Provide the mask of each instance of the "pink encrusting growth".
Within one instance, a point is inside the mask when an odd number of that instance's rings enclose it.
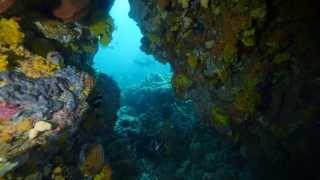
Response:
[[[74,22],[78,20],[82,17],[85,16],[88,12],[89,11],[88,6],[90,2],[90,0],[79,0],[75,1],[69,0],[61,0],[61,4],[58,8],[53,10],[53,14],[57,17],[63,20],[65,23]]]
[[[0,102],[0,121],[6,121],[11,119],[17,112],[17,108],[5,102]]]
[[[13,5],[16,0],[0,0],[0,14],[5,12],[6,11]]]

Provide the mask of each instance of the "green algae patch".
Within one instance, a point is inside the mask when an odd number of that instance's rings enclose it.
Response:
[[[184,9],[188,8],[189,6],[189,1],[191,0],[178,0],[178,1]]]
[[[224,82],[228,80],[230,76],[230,70],[227,68],[223,68],[219,71],[218,71],[217,75],[218,79],[222,82]]]
[[[241,40],[243,44],[247,47],[251,47],[255,45],[255,38],[254,40],[255,33],[255,29],[253,28],[246,30],[242,33],[242,38]]]
[[[280,53],[276,55],[273,61],[275,64],[280,64],[286,62],[290,59],[290,54],[286,52],[282,52],[284,53]]]
[[[261,100],[261,96],[257,89],[257,85],[261,82],[263,78],[261,77],[264,71],[263,64],[259,63],[255,64],[249,68],[243,80],[245,84],[244,84],[242,88],[239,89],[235,96],[235,100],[234,104],[236,109],[238,112],[252,114],[256,112],[256,109],[259,104]]]
[[[83,51],[89,54],[95,54],[97,52],[98,48],[95,44],[89,45],[91,44],[84,44],[82,47]]]
[[[265,17],[266,16],[266,12],[265,8],[261,7],[260,8],[256,8],[250,11],[250,16],[254,18],[260,19]]]
[[[150,33],[146,35],[148,36],[147,37],[151,44],[156,45],[154,44],[159,44],[161,41],[160,37],[155,34],[151,33]]]
[[[192,69],[196,69],[198,65],[198,61],[197,57],[193,54],[188,54],[187,57],[188,55],[187,60],[187,62],[190,68],[191,67]]]
[[[229,65],[233,63],[236,57],[237,49],[234,47],[230,45],[226,45],[223,51],[223,59],[226,64]]]
[[[230,120],[228,116],[226,115],[225,114],[221,108],[216,106],[212,108],[212,122],[216,125],[222,126],[226,126],[229,125]]]
[[[103,169],[98,174],[94,176],[94,180],[112,180],[112,167],[109,165],[105,165]]]
[[[242,89],[237,95],[235,99],[235,106],[238,111],[243,113],[247,113],[251,114],[256,112],[256,108],[260,101],[260,94],[254,89],[256,88],[250,88],[248,89]]]
[[[89,26],[89,29],[91,33],[95,35],[95,36],[99,38],[100,43],[105,46],[106,46],[110,43],[112,35],[112,33],[114,29],[113,21],[111,17],[107,17],[105,18],[101,18],[97,21]]]
[[[184,90],[189,88],[192,84],[193,83],[191,79],[189,79],[186,75],[182,74],[180,74],[176,75],[173,79],[173,83],[174,87],[175,87],[179,90]]]

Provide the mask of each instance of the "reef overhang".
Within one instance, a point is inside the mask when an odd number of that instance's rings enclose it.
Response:
[[[160,61],[169,62],[174,72],[172,84],[178,97],[193,99],[199,114],[203,120],[210,124],[221,133],[241,144],[250,158],[250,152],[259,153],[259,157],[275,164],[285,164],[294,168],[301,167],[312,169],[313,160],[309,157],[318,157],[313,149],[320,149],[314,143],[319,136],[316,132],[320,101],[318,93],[320,88],[318,80],[320,65],[318,60],[319,54],[319,3],[315,0],[302,1],[296,0],[291,1],[281,0],[260,0],[256,1],[246,0],[201,0],[197,1],[183,0],[129,0],[131,7],[130,16],[137,22],[143,33],[142,48],[145,52],[152,54]],[[292,162],[278,163],[284,159]]]

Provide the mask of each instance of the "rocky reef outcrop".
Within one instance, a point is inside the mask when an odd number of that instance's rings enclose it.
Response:
[[[319,163],[319,146],[315,143],[319,137],[319,127],[317,121],[319,114],[319,73],[320,65],[318,60],[319,54],[319,2],[315,0],[302,1],[296,0],[291,1],[281,0],[198,0],[194,1],[186,0],[130,0],[131,8],[130,16],[136,20],[144,35],[142,48],[145,52],[155,55],[160,61],[169,62],[174,72],[172,83],[177,95],[183,98],[191,98],[196,105],[198,112],[202,119],[228,137],[241,144],[243,150],[247,151],[248,159],[264,161],[263,165],[270,163],[274,165],[279,165],[284,173],[291,174],[293,178],[314,178],[319,177],[314,170],[314,165]]]
[[[92,136],[97,135],[91,128],[97,131],[110,128],[105,126],[98,128],[88,125],[89,119],[93,125],[101,114],[102,108],[109,113],[103,118],[108,122],[114,122],[120,93],[116,83],[103,74],[96,74],[91,67],[93,56],[97,50],[99,42],[106,45],[110,42],[113,25],[108,13],[113,1],[109,0],[95,0],[73,1],[66,0],[46,1],[10,1],[0,1],[0,177],[6,179],[82,179],[86,176],[101,179],[111,178],[112,168],[105,163],[103,148],[99,141],[92,141],[92,137],[81,138],[85,132],[92,130]],[[65,165],[72,158],[72,166]],[[97,164],[91,167],[92,160]]]
[[[193,110],[193,104],[189,101],[179,101],[174,95],[170,81],[170,75],[155,74],[151,74],[143,81],[137,85],[124,89],[122,93],[122,106],[118,113],[118,117],[114,129],[116,134],[129,139],[132,138],[139,141],[147,146],[153,142],[146,142],[145,139],[156,141],[156,139],[161,138],[162,129],[170,124],[174,130],[176,128],[180,135],[187,134],[197,122],[195,113]]]
[[[2,104],[1,111],[1,139],[0,152],[2,163],[6,164],[8,160],[19,158],[20,159],[31,149],[40,144],[46,144],[47,139],[53,139],[66,132],[73,133],[79,124],[82,116],[87,107],[85,100],[86,96],[82,94],[85,90],[85,86],[84,82],[90,78],[88,74],[82,73],[77,73],[72,67],[59,70],[52,77],[35,79],[29,80],[26,76],[12,72],[4,72],[0,74],[1,81],[5,82],[0,91],[0,95]],[[93,88],[87,85],[88,89]],[[75,87],[72,90],[71,86]]]
[[[114,129],[115,137],[107,147],[108,152],[107,157],[114,168],[114,179],[184,179],[188,180],[199,179],[229,179],[246,180],[255,179],[254,173],[249,169],[236,145],[219,136],[217,132],[204,123],[200,123],[194,110],[192,102],[179,100],[175,96],[170,82],[171,76],[167,76],[158,74],[152,74],[139,84],[128,88],[124,89],[122,93],[122,106],[119,111],[117,120]]]
[[[96,74],[92,68],[92,60],[99,44],[108,45],[114,27],[108,12],[114,0],[0,0],[0,177],[8,179],[106,179],[138,176],[142,179],[236,179],[249,179],[256,176],[260,179],[320,179],[317,170],[320,161],[318,141],[320,137],[320,127],[318,121],[320,102],[318,93],[320,89],[319,74],[319,29],[319,2],[315,0],[171,0],[129,0],[131,7],[130,16],[136,20],[143,33],[142,49],[160,61],[169,63],[174,71],[172,81],[174,95],[166,78],[155,75],[139,86],[125,91],[123,102],[126,106],[121,108],[116,123],[116,112],[119,107],[120,91],[115,82],[106,75]],[[176,100],[174,96],[192,100],[203,124],[195,123],[194,113],[189,102]],[[213,127],[222,134],[227,138],[223,140],[205,126]],[[114,124],[116,134],[112,134]]]

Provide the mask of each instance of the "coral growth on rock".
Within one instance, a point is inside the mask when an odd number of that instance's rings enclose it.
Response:
[[[64,157],[73,157],[71,152],[66,149],[73,149],[73,143],[82,146],[88,143],[88,139],[77,140],[77,135],[81,134],[82,124],[89,108],[88,99],[96,85],[96,75],[91,67],[93,55],[98,47],[98,35],[94,36],[89,30],[88,25],[102,19],[108,15],[108,11],[102,11],[102,15],[93,17],[87,14],[90,9],[102,4],[110,6],[112,1],[99,0],[85,1],[62,0],[60,5],[50,1],[28,1],[0,0],[0,113],[0,177],[6,179],[46,179],[50,178],[57,179],[77,179],[84,176],[80,171],[80,166],[77,173],[70,175],[71,170],[58,160],[61,152],[70,153]],[[89,18],[86,23],[75,23],[80,17]],[[109,169],[105,168],[101,176],[109,177]],[[78,166],[80,151],[73,155],[77,156],[74,167]],[[93,177],[103,169],[104,164],[91,175]],[[110,39],[111,33],[107,28],[108,34],[104,34],[104,39]],[[53,168],[51,164],[57,165]]]
[[[101,44],[106,46],[107,45],[110,43],[111,39],[111,35],[114,29],[113,25],[113,21],[110,16],[106,18],[103,18],[99,20],[99,19],[95,22],[90,25],[89,28],[90,32],[94,34],[97,37],[99,37]]]
[[[94,180],[112,180],[112,169],[110,165],[106,165],[101,171],[101,172],[96,175],[95,174]]]
[[[1,102],[0,105],[0,119],[1,121],[5,121],[10,120],[13,115],[17,113],[17,108],[13,106],[8,104],[5,102]]]
[[[98,172],[103,170],[104,162],[105,161],[104,156],[104,150],[102,145],[100,144],[93,144],[95,145],[91,145],[88,147],[84,147],[83,151],[81,155],[82,162],[80,166],[82,172],[86,175],[93,175],[98,173]]]
[[[82,17],[86,15],[88,13],[88,9],[90,1],[91,0],[77,0],[79,1],[71,0],[61,0],[61,3],[59,7],[53,10],[53,14],[57,17],[63,20],[65,23],[74,22],[78,20]]]
[[[288,166],[281,172],[293,178],[307,174],[314,178],[319,176],[315,174],[312,165],[317,162],[310,157],[320,157],[313,149],[320,150],[319,146],[313,143],[319,136],[319,128],[317,120],[319,116],[319,105],[320,101],[318,97],[319,85],[318,80],[320,65],[318,60],[319,52],[318,42],[319,38],[319,4],[316,0],[304,1],[294,0],[290,1],[282,0],[259,0],[255,1],[245,0],[202,0],[196,1],[182,0],[159,1],[155,0],[130,0],[131,9],[130,16],[136,20],[144,35],[142,42],[142,49],[146,52],[154,55],[162,62],[169,62],[174,72],[172,84],[178,97],[191,98],[194,102],[201,118],[225,135],[241,144],[252,148],[260,153],[251,159],[268,162],[280,168],[284,159]],[[296,169],[297,176],[291,176],[291,168]],[[299,143],[293,143],[295,139],[299,139]]]
[[[119,106],[120,90],[112,79],[105,75],[95,73],[91,63],[99,44],[108,45],[114,26],[108,12],[114,0],[61,0],[57,1],[23,0],[0,0],[0,179],[102,179],[123,178],[123,175],[143,179],[319,179],[318,171],[320,146],[316,143],[319,139],[320,86],[319,79],[319,2],[315,0],[193,0],[129,0],[131,7],[130,16],[136,20],[143,34],[142,49],[160,61],[170,63],[173,70],[173,77],[170,85],[169,78],[156,75],[150,76],[142,84],[124,90],[121,109],[116,116]],[[178,100],[175,96],[194,102]],[[219,136],[213,128],[225,137]]]
[[[48,61],[46,59],[39,56],[37,57],[32,57],[31,59],[18,62],[20,67],[19,66],[20,71],[24,73],[27,77],[33,78],[46,77],[50,76],[56,72],[59,68],[59,64],[55,64]]]
[[[13,72],[0,73],[0,79],[6,81],[7,85],[1,88],[0,93],[1,100],[5,103],[10,103],[11,108],[9,109],[7,105],[1,108],[2,110],[2,117],[8,119],[10,116],[10,121],[6,121],[3,128],[14,130],[14,128],[18,122],[24,121],[24,119],[31,119],[35,126],[33,131],[32,126],[28,127],[31,132],[29,134],[25,134],[21,131],[14,131],[9,133],[11,137],[10,140],[15,137],[14,141],[10,142],[10,144],[5,143],[1,143],[0,148],[0,154],[1,158],[6,159],[14,157],[23,154],[25,150],[30,149],[39,144],[45,144],[48,138],[56,137],[67,131],[74,132],[73,127],[80,123],[81,116],[87,107],[85,100],[85,96],[80,95],[84,87],[83,84],[83,73],[76,73],[74,69],[70,67],[60,70],[50,77],[31,80],[20,74]],[[35,122],[46,119],[51,123],[54,124],[54,128],[46,128]],[[65,112],[64,118],[54,115],[59,111]],[[30,135],[35,130],[42,133],[40,137],[38,134]],[[1,136],[2,139],[9,134],[4,131]],[[69,89],[70,86],[76,86],[71,92]],[[71,72],[70,76],[63,76],[67,72]],[[22,89],[19,91],[15,91],[16,88]],[[76,84],[72,84],[72,80],[76,82]]]
[[[0,72],[5,71],[7,70],[8,66],[7,56],[5,55],[0,55]]]
[[[9,19],[1,18],[0,21],[0,46],[8,46],[14,48],[19,44],[21,43],[24,37],[24,33],[22,32],[21,31],[20,26],[17,21],[16,21],[13,19]]]
[[[69,43],[76,40],[77,38],[78,40],[81,35],[81,28],[76,26],[76,27],[71,26],[60,22],[61,21],[53,20],[48,20],[44,21],[39,21],[35,22],[35,24],[44,36],[49,39],[53,39],[58,41],[61,43]]]

